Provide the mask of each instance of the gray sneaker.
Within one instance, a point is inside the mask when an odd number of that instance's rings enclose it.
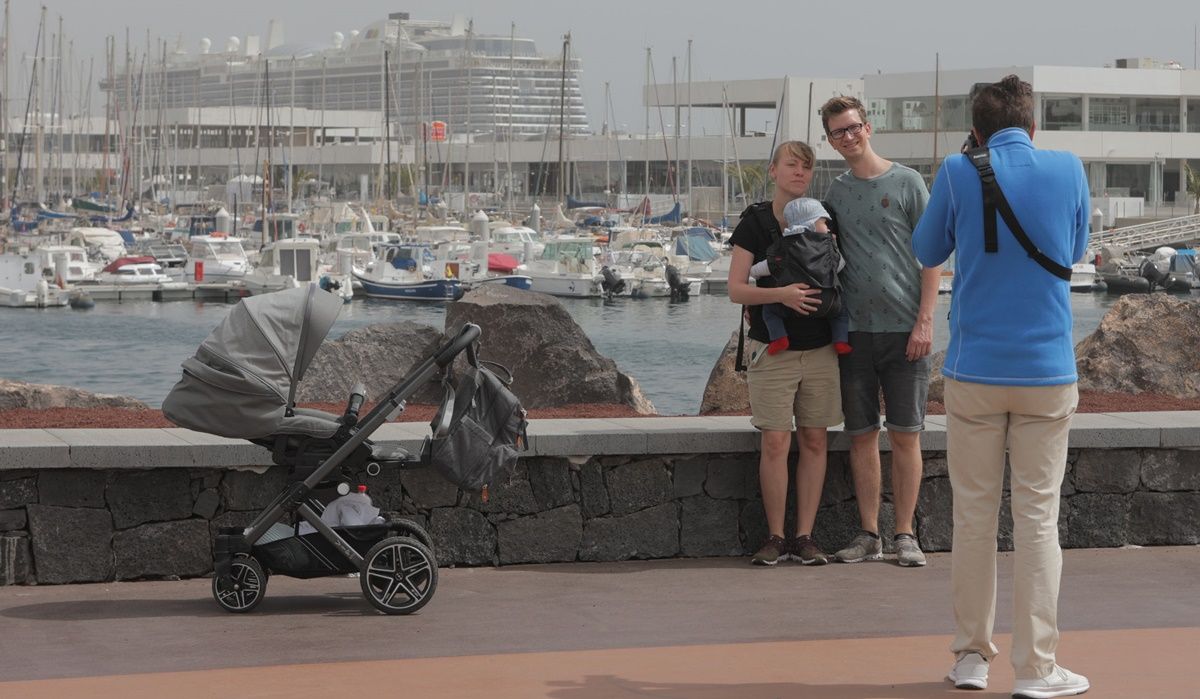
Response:
[[[895,536],[894,541],[898,565],[906,567],[917,567],[926,565],[926,558],[920,548],[917,540],[912,534],[902,533]]]
[[[882,558],[882,543],[879,537],[863,531],[852,540],[849,545],[834,554],[835,559],[844,563],[855,563],[863,561],[878,560]]]

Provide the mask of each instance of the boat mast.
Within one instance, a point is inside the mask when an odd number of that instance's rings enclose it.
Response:
[[[294,54],[291,59],[289,122],[287,152],[288,156],[286,184],[287,190],[285,196],[288,206],[287,211],[290,215],[293,211],[295,184],[295,122],[294,118],[295,96],[296,66],[296,58]]]
[[[463,204],[463,213],[469,213],[470,173],[472,133],[471,129],[472,107],[473,98],[472,94],[473,72],[473,18],[468,21],[465,46],[467,67],[466,90],[465,142],[464,151]]]
[[[8,181],[8,148],[9,88],[8,49],[10,37],[10,0],[5,0],[4,21],[4,33],[0,50],[0,144],[5,145],[0,150],[0,209],[9,209],[8,204],[4,200],[4,193],[7,189]]]
[[[938,145],[940,114],[940,54],[935,52],[935,79],[934,100],[935,104],[934,108],[933,141],[930,183],[936,174],[938,169]]]
[[[30,82],[24,113],[24,122],[19,141],[18,156],[13,185],[12,203],[15,204],[20,184],[22,170],[24,150],[26,139],[31,129],[30,120],[34,112],[32,108],[36,98],[37,72],[37,64],[36,57],[40,51],[45,15],[45,8],[43,7],[42,17],[36,37],[34,50]]]
[[[35,168],[34,197],[37,202],[43,201],[43,180],[42,161],[44,116],[42,112],[42,87],[39,83],[35,96],[35,102],[34,113],[36,118],[35,129]],[[35,53],[34,58],[35,72],[40,62],[41,69],[40,74],[44,77],[45,69],[44,48],[41,53]],[[41,21],[39,28],[39,44],[45,32],[44,26],[46,13],[46,7],[42,6]]]
[[[688,155],[687,162],[687,210],[690,217],[692,215],[693,197],[693,171],[692,148],[692,96],[691,92],[692,82],[692,39],[689,38],[687,44],[687,59],[686,63],[687,81],[687,138],[686,142]]]
[[[384,82],[383,99],[384,121],[384,138],[386,181],[383,199],[390,201],[393,196],[393,170],[391,160],[391,141],[390,124],[391,120],[390,79],[389,73],[390,55],[385,48],[384,55]]]
[[[559,139],[559,155],[557,198],[560,203],[565,202],[566,183],[565,179],[570,175],[565,171],[564,150],[563,143],[565,135],[565,91],[568,53],[571,40],[571,35],[569,31],[564,37],[561,76],[560,80]]]
[[[515,74],[515,22],[511,22],[510,27],[510,48],[508,102],[508,130],[506,142],[507,150],[507,179],[508,209],[511,214],[514,210],[514,187],[512,163],[512,145],[513,135],[514,101],[517,85]]]
[[[643,146],[644,158],[644,186],[646,201],[649,202],[650,188],[650,166],[649,162],[650,156],[649,138],[650,128],[650,106],[644,90],[643,100],[645,105],[645,126]],[[651,48],[647,46],[646,51],[646,74],[644,87],[648,88],[650,84]],[[647,209],[642,216],[649,215],[649,209],[647,205]]]

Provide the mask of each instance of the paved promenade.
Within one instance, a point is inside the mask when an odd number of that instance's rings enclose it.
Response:
[[[1007,663],[1011,554],[1002,555],[998,627],[1002,656],[994,666],[989,691],[958,692],[942,679],[950,661],[949,554],[934,554],[925,569],[901,569],[889,562],[807,568],[788,563],[772,569],[751,568],[744,559],[699,559],[442,570],[437,595],[420,613],[406,618],[377,615],[359,595],[358,579],[270,579],[264,603],[250,615],[227,615],[210,599],[210,580],[0,588],[0,697],[321,697],[369,695],[397,697],[608,699],[632,698],[687,699],[1007,697],[1013,674]],[[1060,660],[1094,681],[1089,697],[1200,698],[1194,660],[1200,637],[1200,547],[1065,551]]]

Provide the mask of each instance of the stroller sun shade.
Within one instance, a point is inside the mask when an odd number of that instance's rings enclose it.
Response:
[[[248,298],[238,303],[197,349],[195,356],[183,361],[183,376],[163,401],[163,415],[182,427],[233,438],[253,439],[281,433],[323,431],[329,424],[312,425],[308,422],[329,423],[314,417],[286,415],[295,395],[296,387],[336,319],[343,300],[312,285]]]

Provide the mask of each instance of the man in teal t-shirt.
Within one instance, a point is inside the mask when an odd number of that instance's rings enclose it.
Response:
[[[916,538],[913,520],[922,473],[922,459],[919,435],[924,426],[932,340],[932,321],[940,268],[923,269],[912,253],[911,237],[929,197],[922,177],[914,170],[879,157],[870,146],[871,128],[860,100],[852,97],[834,97],[821,107],[822,121],[830,143],[851,168],[833,182],[824,202],[836,219],[838,240],[847,265],[841,275],[845,302],[850,314],[849,354],[840,356],[841,389],[846,433],[851,439],[850,459],[862,532],[834,555],[837,560],[850,563],[881,558],[883,545],[878,531],[881,483],[879,444],[881,390],[886,408],[886,425],[891,443],[897,562],[903,566],[923,566],[926,562]]]

